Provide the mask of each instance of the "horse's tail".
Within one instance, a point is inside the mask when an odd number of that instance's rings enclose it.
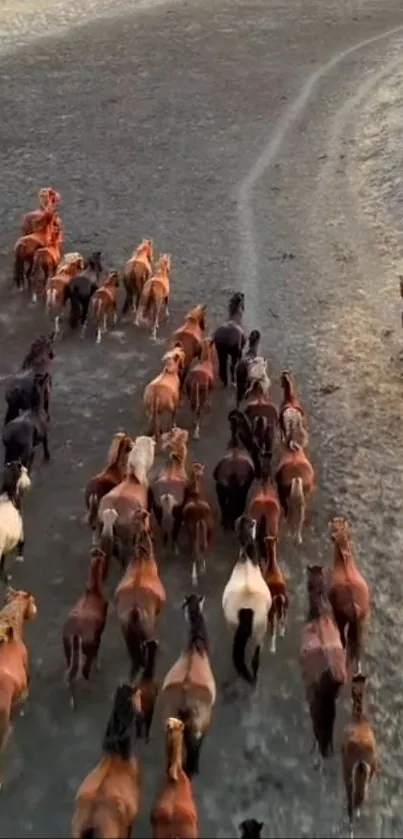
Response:
[[[334,750],[333,745],[333,734],[336,715],[336,701],[341,685],[340,681],[334,677],[328,669],[323,674],[319,684],[315,686],[315,691],[313,697],[310,702],[310,709],[314,733],[321,755],[325,758],[333,754]]]
[[[166,493],[160,496],[160,503],[162,511],[162,527],[165,533],[168,530],[172,523],[173,510],[175,506],[175,499],[173,495],[169,493]]]
[[[208,539],[207,524],[205,520],[201,519],[196,522],[195,533],[195,552],[206,552],[208,549]]]
[[[303,479],[300,477],[294,477],[291,483],[291,487],[288,502],[288,519],[290,527],[294,530],[295,533],[300,535],[303,523],[305,510],[305,502],[303,484]]]
[[[91,306],[93,318],[96,324],[100,321],[102,306],[103,301],[102,300],[99,296],[92,300]]]
[[[13,280],[17,288],[22,288],[24,280],[24,258],[19,245],[15,252],[13,274]]]
[[[353,811],[356,811],[360,809],[366,800],[371,772],[371,767],[367,762],[361,759],[356,762],[352,768],[351,785],[351,794]]]
[[[184,724],[184,739],[185,753],[184,770],[187,776],[190,778],[199,773],[200,753],[203,736],[201,732],[196,730],[193,721],[191,710],[187,709],[178,713],[178,717]]]
[[[232,653],[233,663],[235,668],[239,675],[249,683],[253,683],[253,678],[246,665],[245,660],[245,653],[247,641],[251,637],[252,633],[254,613],[252,608],[241,608],[238,613],[238,625],[234,636]]]
[[[78,680],[81,676],[84,663],[84,658],[82,640],[81,636],[77,634],[68,636],[65,640],[66,656],[68,664],[65,676],[67,684],[70,685]]]
[[[192,386],[190,390],[190,407],[192,412],[198,416],[200,412],[200,385],[198,381],[195,381]]]
[[[152,310],[152,306],[155,305],[155,291],[154,284],[151,282],[144,286],[140,301],[140,309],[142,318],[146,320],[151,317]]]
[[[111,552],[113,545],[115,533],[114,527],[118,514],[113,508],[109,508],[102,511],[99,516],[100,521],[102,525],[101,534],[101,542],[103,550],[108,554]]]
[[[46,301],[45,303],[47,311],[51,310],[50,309],[55,307],[57,302],[57,289],[53,287],[46,289]]]
[[[96,826],[87,826],[82,829],[78,839],[101,839],[102,834]]]
[[[71,329],[75,329],[78,325],[80,319],[81,313],[81,306],[79,294],[77,293],[75,289],[70,289],[68,294],[70,301],[70,311],[69,324]]]
[[[147,612],[136,605],[135,605],[122,621],[122,628],[131,662],[130,677],[133,680],[140,670],[144,668],[147,662],[145,642],[148,634],[152,629],[147,618]]]

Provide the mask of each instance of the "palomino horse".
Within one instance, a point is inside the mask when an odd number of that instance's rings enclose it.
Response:
[[[361,672],[361,656],[364,630],[370,611],[370,597],[368,585],[356,565],[350,537],[348,522],[341,518],[334,518],[331,524],[331,537],[334,544],[333,565],[330,573],[329,590],[329,599],[331,603],[343,646],[346,646],[348,663]]]
[[[286,516],[289,529],[297,544],[302,544],[302,529],[305,521],[306,509],[306,503],[313,491],[315,482],[315,473],[312,465],[306,454],[296,442],[290,441],[289,448],[285,449],[280,459],[275,476],[279,498],[285,516]]]
[[[136,529],[134,515],[139,508],[147,509],[148,503],[148,491],[149,487],[148,474],[152,467],[154,461],[156,444],[154,437],[140,436],[135,441],[128,457],[125,478],[101,499],[98,510],[98,520],[101,532],[101,540],[108,556],[115,550],[123,567],[124,561],[124,554],[121,548],[127,548],[131,554]]]
[[[285,636],[287,621],[287,615],[289,604],[289,598],[285,578],[277,559],[277,539],[273,536],[265,536],[265,554],[261,560],[263,577],[269,588],[272,598],[272,605],[268,616],[271,636],[271,652],[276,653],[276,648],[277,630],[281,639]]]
[[[228,305],[228,321],[223,324],[216,329],[213,336],[218,357],[219,377],[224,387],[228,386],[228,359],[230,362],[230,377],[232,386],[236,386],[236,367],[242,356],[242,352],[245,345],[246,339],[244,330],[242,326],[242,319],[245,307],[245,295],[239,291],[231,295]]]
[[[84,269],[75,276],[70,283],[67,290],[67,298],[70,302],[70,312],[69,323],[71,330],[81,326],[81,339],[85,335],[88,318],[89,309],[92,297],[98,289],[100,280],[103,270],[101,259],[102,255],[101,251],[95,251],[85,260]]]
[[[198,773],[201,745],[211,723],[212,712],[216,698],[216,686],[209,659],[209,643],[207,629],[203,613],[204,597],[193,594],[184,599],[183,607],[189,630],[187,646],[164,679],[161,696],[164,720],[174,715],[184,723],[184,748],[185,754],[183,764],[185,772],[189,778]]]
[[[341,749],[344,781],[347,803],[347,813],[349,825],[349,838],[353,839],[353,824],[355,815],[359,819],[361,809],[367,797],[370,783],[379,770],[379,762],[375,735],[372,727],[364,711],[364,704],[366,677],[360,673],[353,676],[351,689],[352,699],[352,707],[351,720],[344,730]]]
[[[191,411],[194,417],[194,423],[193,438],[197,440],[200,436],[200,420],[201,414],[204,408],[210,406],[210,394],[213,388],[214,380],[214,364],[215,348],[213,338],[205,338],[202,342],[202,347],[200,359],[190,370],[185,378],[184,389],[189,401]]]
[[[163,254],[160,258],[157,264],[155,274],[144,283],[138,304],[134,321],[134,325],[139,326],[142,320],[146,320],[150,322],[151,326],[151,338],[156,341],[159,323],[162,312],[164,308],[165,318],[169,318],[170,275],[171,269],[171,254]]]
[[[10,720],[13,707],[19,702],[25,701],[29,694],[29,667],[28,652],[23,639],[24,621],[33,619],[37,613],[37,607],[33,596],[25,591],[17,591],[8,587],[6,594],[4,607],[0,612],[0,754],[4,749],[11,731]],[[0,774],[0,789],[4,780]]]
[[[99,503],[102,498],[124,480],[128,456],[133,446],[134,440],[123,432],[118,432],[113,437],[109,448],[106,465],[102,472],[94,476],[87,484],[85,491],[85,502],[88,513],[88,523],[92,530],[95,531],[97,520],[97,516]]]
[[[162,449],[169,452],[168,460],[150,485],[149,504],[162,531],[164,545],[167,545],[169,539],[175,552],[178,552],[177,542],[183,518],[183,507],[185,502],[188,479],[186,470],[188,431],[175,427],[172,431],[162,435],[161,439]]]
[[[158,439],[161,433],[162,417],[167,414],[170,418],[170,425],[171,429],[175,424],[176,414],[179,407],[180,399],[180,391],[181,383],[179,370],[180,370],[183,358],[183,350],[176,348],[174,357],[170,355],[165,360],[162,372],[149,383],[144,390],[143,403],[149,422],[149,434],[155,434]]]
[[[260,663],[260,654],[268,626],[268,617],[272,604],[272,599],[270,590],[262,574],[255,540],[256,536],[256,520],[242,517],[239,524],[241,539],[241,546],[238,558],[223,592],[222,605],[226,622],[233,634],[232,660],[237,673],[250,684],[256,684]],[[250,672],[245,661],[246,645],[251,638],[254,646]]]
[[[43,220],[44,214],[47,211],[55,212],[57,204],[61,199],[61,195],[51,187],[44,187],[38,191],[38,200],[39,208],[24,215],[22,222],[21,235],[25,236],[36,231],[40,227]]]
[[[255,475],[255,468],[254,463],[245,445],[241,440],[239,429],[239,418],[231,411],[228,417],[230,425],[231,434],[226,453],[214,468],[213,475],[216,485],[217,497],[221,513],[221,523],[224,530],[233,529],[235,522],[244,512],[247,495]]]
[[[164,780],[162,789],[158,794],[150,815],[153,839],[163,839],[163,837],[174,837],[178,839],[196,839],[199,835],[197,810],[193,795],[191,782],[183,768],[183,753],[184,725],[182,721],[176,718],[171,717],[166,720],[165,727],[165,747],[166,767]]]
[[[156,634],[157,620],[166,602],[166,592],[160,578],[154,552],[153,544],[150,532],[150,514],[144,510],[138,510],[135,519],[138,531],[135,544],[134,554],[127,567],[125,572],[116,589],[115,594],[116,611],[131,662],[131,678],[133,679],[139,669],[145,665],[145,644],[149,641],[155,639]]]
[[[206,315],[207,305],[203,304],[198,305],[189,310],[185,316],[184,322],[179,328],[175,330],[171,339],[171,346],[175,346],[179,344],[184,350],[185,355],[181,377],[183,383],[192,361],[201,357],[202,343],[206,327]]]
[[[40,383],[42,403],[49,418],[49,405],[52,383],[52,379],[50,371],[51,363],[54,357],[54,333],[48,336],[42,335],[33,342],[24,360],[20,370],[10,378],[5,391],[5,398],[7,405],[7,410],[4,422],[6,424],[19,415],[20,411],[28,410],[37,404],[37,390]],[[42,373],[44,378],[37,379]]]
[[[143,239],[135,250],[125,266],[123,273],[123,284],[125,289],[126,295],[122,311],[123,315],[127,313],[131,307],[134,314],[136,314],[143,289],[146,282],[152,275],[153,251],[153,241],[148,239]]]
[[[140,674],[137,674],[133,686],[134,691],[139,713],[136,730],[138,740],[144,736],[145,741],[149,743],[150,735],[150,731],[153,721],[155,705],[159,690],[159,685],[155,675],[157,656],[159,645],[157,639],[152,639],[145,642],[143,650],[144,665]]]
[[[32,291],[32,302],[36,303],[38,296],[44,294],[46,285],[49,277],[53,276],[61,260],[61,250],[64,239],[62,225],[55,221],[53,227],[51,238],[48,245],[37,250],[34,256],[32,272],[30,279],[30,284]]]
[[[292,441],[304,448],[308,445],[308,435],[306,427],[306,413],[298,398],[294,381],[290,371],[283,371],[280,379],[283,392],[283,399],[280,408],[279,419],[283,440],[286,444]]]
[[[236,393],[237,407],[239,408],[242,401],[249,386],[249,382],[248,375],[250,362],[256,358],[258,354],[258,350],[261,337],[259,330],[253,329],[248,338],[248,346],[246,351],[242,358],[239,361],[236,368]]]
[[[138,715],[132,687],[128,684],[122,684],[116,690],[113,707],[103,739],[101,759],[81,783],[75,798],[75,806],[71,826],[71,839],[88,839],[96,837],[123,839],[129,839],[139,809],[140,799],[140,776],[139,765],[134,753],[134,735],[136,722]]]
[[[11,577],[5,573],[5,564],[6,558],[13,550],[17,549],[17,560],[22,562],[25,543],[23,521],[20,509],[21,505],[21,498],[24,492],[30,489],[31,483],[27,469],[19,462],[12,462],[5,465],[3,482],[0,493],[0,579],[7,582]]]
[[[323,758],[333,754],[333,734],[336,712],[336,700],[341,687],[347,682],[346,657],[326,592],[326,584],[323,567],[316,565],[307,567],[307,586],[309,605],[307,618],[302,630],[300,650],[300,660],[308,705],[312,722],[315,741]]]
[[[240,832],[240,839],[261,839],[261,832],[265,824],[253,818],[242,821],[239,826]]]
[[[55,213],[52,210],[44,212],[42,219],[35,232],[21,237],[17,241],[14,248],[14,282],[17,288],[22,292],[24,288],[25,278],[29,284],[33,268],[33,263],[35,254],[38,249],[45,247],[51,242],[55,217]]]
[[[57,336],[60,332],[60,324],[62,312],[66,303],[69,291],[69,287],[72,280],[84,267],[84,258],[79,252],[68,252],[63,258],[57,267],[54,275],[48,279],[45,292],[45,305],[48,316],[54,319],[54,331]]]
[[[119,285],[119,276],[117,271],[111,271],[100,287],[95,291],[90,300],[90,307],[89,312],[96,329],[96,343],[101,343],[102,335],[106,333],[108,326],[108,321],[112,321],[115,326],[117,319],[117,305]]]
[[[245,513],[248,517],[257,521],[257,542],[261,556],[265,556],[265,536],[269,534],[275,538],[278,538],[281,515],[281,508],[276,487],[271,478],[271,456],[267,457],[261,459],[260,478],[255,478],[249,490],[245,507]]]
[[[200,463],[193,463],[183,511],[184,528],[187,534],[189,546],[189,551],[192,561],[192,581],[193,585],[198,585],[198,566],[204,574],[206,570],[205,555],[210,548],[213,529],[213,516],[211,508],[206,496],[204,485],[204,475],[205,467]]]
[[[108,609],[108,601],[104,594],[102,586],[106,573],[107,559],[105,553],[98,548],[92,548],[89,573],[84,594],[78,600],[70,611],[62,631],[63,645],[66,662],[66,681],[70,692],[72,709],[76,709],[77,704],[76,693],[76,683],[82,678],[88,681],[93,665],[98,665],[98,658],[100,645],[106,622]]]

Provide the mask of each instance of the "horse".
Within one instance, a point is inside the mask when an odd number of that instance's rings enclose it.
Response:
[[[279,631],[280,638],[284,638],[286,630],[287,620],[287,614],[289,606],[289,598],[285,578],[277,560],[277,539],[273,536],[266,536],[264,541],[265,543],[265,554],[262,559],[262,571],[265,581],[269,588],[272,599],[272,605],[268,616],[271,638],[271,652],[276,653],[276,647],[277,631]]]
[[[272,604],[272,597],[268,586],[261,572],[258,553],[256,546],[256,520],[242,516],[239,525],[241,536],[241,545],[238,557],[223,593],[222,600],[222,607],[227,624],[233,634],[232,661],[237,672],[246,682],[256,685],[260,663],[260,655],[268,625],[268,617]],[[245,650],[250,638],[254,646],[250,672],[245,661]]]
[[[170,357],[166,358],[162,372],[150,382],[146,386],[143,396],[143,405],[149,421],[149,433],[154,434],[158,438],[161,433],[161,427],[162,417],[166,415],[170,416],[170,425],[172,429],[175,424],[176,414],[179,407],[181,382],[179,370],[183,359],[183,350],[176,348],[176,357]]]
[[[28,651],[23,639],[23,630],[25,621],[35,619],[37,612],[36,601],[30,592],[8,588],[5,597],[5,604],[0,613],[0,754],[4,749],[11,732],[10,720],[12,711],[16,704],[26,701],[29,694],[29,664]],[[3,779],[0,774],[0,790],[3,784]]]
[[[175,552],[178,553],[177,541],[182,523],[183,511],[186,495],[188,480],[186,469],[188,431],[175,427],[172,431],[162,435],[161,440],[162,449],[169,451],[169,459],[150,485],[149,498],[149,506],[154,513],[157,523],[162,528],[163,544],[167,545],[169,538]]]
[[[30,279],[32,291],[32,303],[36,303],[39,294],[44,293],[48,279],[54,274],[61,259],[61,248],[64,240],[62,224],[55,221],[50,241],[48,245],[37,250],[34,255],[31,278]]]
[[[182,384],[185,379],[188,371],[193,360],[201,358],[202,344],[206,327],[206,315],[207,305],[203,304],[198,304],[187,312],[185,316],[184,322],[179,328],[175,330],[171,339],[171,348],[180,344],[184,351],[184,360],[181,375]]]
[[[244,400],[243,412],[250,422],[252,433],[260,455],[272,457],[274,448],[278,437],[279,416],[277,408],[270,398],[270,380],[267,375],[265,369],[266,362],[258,357],[249,363],[249,373],[248,386],[244,395]]]
[[[286,444],[294,442],[301,446],[302,449],[306,448],[308,441],[308,435],[306,427],[306,413],[298,398],[294,381],[290,371],[282,371],[280,382],[283,390],[283,397],[279,414],[279,421],[283,439]]]
[[[340,689],[347,682],[346,656],[327,596],[327,589],[323,567],[319,565],[307,566],[307,588],[309,604],[307,618],[302,630],[300,649],[300,661],[307,700],[313,727],[314,741],[317,745],[321,756],[325,758],[333,754],[333,734],[336,712],[336,702]]]
[[[183,511],[183,518],[184,528],[188,538],[189,548],[189,553],[192,559],[192,570],[191,575],[193,584],[198,585],[198,565],[204,574],[206,570],[205,555],[210,548],[213,529],[213,516],[210,504],[207,500],[204,485],[204,475],[205,467],[200,463],[193,463]]]
[[[26,213],[23,218],[21,228],[21,235],[25,236],[36,231],[40,227],[43,220],[44,213],[47,211],[55,212],[57,204],[61,200],[61,196],[56,190],[51,187],[44,187],[39,190],[38,195],[38,202],[39,206],[36,210]]]
[[[56,269],[54,276],[50,277],[47,282],[45,292],[45,304],[47,315],[54,319],[54,330],[56,336],[60,333],[60,322],[62,313],[68,297],[70,283],[77,274],[84,269],[85,262],[83,256],[77,252],[68,252],[61,260]]]
[[[261,839],[261,832],[263,828],[264,823],[253,818],[242,821],[239,826],[240,834],[240,839]]]
[[[148,239],[143,239],[127,262],[123,272],[123,284],[125,289],[126,295],[121,315],[125,315],[132,306],[133,314],[136,314],[143,289],[146,282],[152,275],[153,251],[153,241]]]
[[[370,784],[375,775],[379,773],[379,760],[375,735],[372,727],[364,711],[366,677],[358,672],[353,678],[351,687],[352,705],[351,722],[344,728],[341,747],[342,765],[347,804],[347,813],[349,825],[349,838],[353,839],[354,816],[359,818],[361,808],[367,797]]]
[[[193,795],[191,782],[183,768],[183,755],[184,723],[177,718],[171,717],[165,721],[165,746],[166,768],[163,786],[157,797],[151,812],[150,819],[153,839],[161,839],[165,837],[176,837],[176,839],[196,839],[199,835],[197,810]]]
[[[50,419],[49,406],[52,383],[52,379],[50,371],[51,362],[54,357],[54,332],[48,336],[42,335],[33,342],[24,360],[20,370],[10,378],[5,390],[5,398],[7,405],[7,409],[4,421],[5,425],[18,416],[20,412],[33,408],[38,402],[38,388],[40,392],[39,396],[49,420]]]
[[[94,547],[91,551],[90,567],[85,592],[70,611],[62,630],[63,649],[66,661],[66,682],[68,686],[73,710],[77,709],[76,683],[82,678],[88,681],[94,664],[97,666],[100,645],[106,622],[108,609],[108,601],[102,589],[102,584],[106,574],[107,557],[103,551]]]
[[[96,528],[98,508],[101,499],[109,492],[124,480],[128,456],[133,446],[134,440],[123,432],[118,432],[113,437],[109,448],[106,465],[103,471],[94,476],[87,484],[85,490],[85,503],[88,513],[87,522],[94,532]]]
[[[20,461],[30,474],[32,469],[36,450],[38,446],[42,446],[44,463],[49,462],[51,457],[49,449],[48,436],[48,417],[41,403],[41,393],[37,389],[36,400],[32,398],[32,407],[28,410],[23,412],[4,426],[2,439],[5,452],[4,457],[5,464],[12,461]]]
[[[188,371],[184,384],[184,389],[188,399],[191,411],[194,416],[194,422],[193,439],[197,440],[200,436],[200,419],[203,409],[210,406],[210,394],[213,388],[214,378],[214,362],[215,348],[213,338],[205,338],[202,342],[202,346],[200,360]]]
[[[174,716],[184,723],[184,751],[183,768],[189,778],[198,773],[201,747],[211,722],[213,708],[216,700],[216,685],[209,659],[209,640],[203,612],[204,597],[192,594],[185,598],[182,608],[189,626],[188,638],[186,647],[164,679],[161,692],[162,711],[164,720]]]
[[[118,485],[111,490],[101,499],[98,510],[98,526],[100,531],[101,543],[109,557],[114,549],[123,567],[124,561],[122,547],[127,547],[131,551],[133,547],[133,539],[135,535],[135,524],[134,515],[139,508],[147,509],[149,484],[148,475],[154,462],[156,441],[153,437],[139,436],[135,441],[128,457],[125,477]]]
[[[103,271],[103,267],[101,259],[103,254],[99,251],[95,251],[86,259],[82,271],[79,272],[69,284],[66,290],[66,301],[70,301],[70,308],[69,325],[73,331],[80,323],[81,327],[81,337],[84,337],[88,320],[89,308],[94,295],[97,291],[99,287],[100,278]]]
[[[245,295],[239,291],[231,295],[228,305],[228,321],[217,328],[214,333],[213,338],[217,353],[219,372],[219,377],[224,388],[228,386],[228,359],[230,362],[230,377],[231,383],[235,388],[236,384],[236,367],[242,356],[242,352],[246,342],[246,338],[242,323],[242,319],[245,307]]]
[[[138,761],[134,753],[134,732],[138,714],[131,684],[122,684],[116,689],[112,712],[109,718],[103,741],[101,758],[81,784],[76,795],[70,835],[72,839],[87,839],[101,837],[129,838],[139,809],[140,799],[140,771]]]
[[[136,731],[138,739],[141,739],[144,733],[144,739],[148,743],[150,739],[150,731],[153,721],[155,705],[159,690],[159,684],[155,677],[155,672],[157,656],[159,644],[155,638],[144,642],[143,649],[143,656],[144,664],[140,674],[136,674],[136,677],[133,686],[136,701],[139,713]]]
[[[233,529],[235,522],[244,511],[248,492],[255,475],[255,465],[249,452],[240,438],[239,425],[239,418],[234,412],[230,412],[228,416],[231,434],[226,453],[219,461],[212,472],[216,487],[217,498],[221,513],[221,525],[224,530]]]
[[[306,509],[306,504],[313,491],[315,482],[315,473],[312,465],[306,454],[298,444],[291,440],[288,447],[284,450],[277,468],[275,477],[279,499],[291,533],[297,544],[302,544],[302,529],[305,521]]]
[[[281,508],[276,487],[271,476],[271,457],[266,457],[261,459],[260,476],[254,480],[249,490],[246,501],[245,508],[245,515],[252,519],[256,519],[257,523],[257,540],[260,556],[265,556],[265,536],[270,535],[277,539],[279,534],[279,530],[281,517]]]
[[[90,298],[89,305],[89,314],[96,328],[96,343],[99,344],[102,339],[102,335],[106,333],[108,326],[108,322],[110,318],[115,326],[117,322],[117,303],[119,286],[120,282],[118,272],[116,271],[111,271],[103,282],[101,286],[96,289]]]
[[[249,365],[257,356],[261,338],[261,334],[258,329],[253,329],[248,337],[248,346],[246,351],[242,358],[239,361],[236,368],[236,405],[238,409],[243,400],[249,385],[248,377]]]
[[[128,565],[124,574],[115,591],[115,602],[117,615],[130,658],[131,666],[131,678],[133,679],[140,667],[145,666],[144,654],[147,642],[155,639],[157,620],[166,602],[166,592],[160,578],[155,556],[150,530],[150,516],[147,511],[139,510],[136,515],[139,531],[136,538],[134,554]]]
[[[55,214],[53,210],[48,210],[43,213],[42,219],[38,223],[35,232],[19,237],[14,248],[14,263],[13,276],[15,285],[20,291],[24,290],[25,279],[30,284],[34,258],[36,251],[41,248],[45,247],[51,243],[55,218]]]
[[[7,582],[11,577],[5,573],[5,564],[6,558],[13,550],[17,549],[17,561],[22,562],[25,544],[23,519],[20,510],[22,494],[31,488],[31,482],[26,468],[18,462],[6,463],[0,494],[0,579]]]
[[[138,303],[134,321],[134,326],[139,326],[142,320],[148,320],[151,325],[151,338],[156,341],[162,309],[164,309],[165,319],[169,318],[170,275],[171,269],[171,254],[163,254],[160,258],[156,267],[155,274],[145,281],[141,293]]]
[[[334,544],[333,565],[330,573],[329,588],[329,598],[340,634],[342,644],[346,647],[348,664],[353,664],[361,673],[361,655],[364,630],[370,611],[370,597],[368,585],[357,567],[355,562],[347,520],[340,518],[333,518],[331,525],[331,537]]]

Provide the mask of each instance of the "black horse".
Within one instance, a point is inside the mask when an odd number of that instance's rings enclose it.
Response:
[[[221,512],[221,523],[224,530],[233,530],[237,519],[243,514],[245,507],[248,492],[256,473],[254,461],[244,441],[247,435],[245,433],[247,427],[239,411],[234,410],[229,413],[228,418],[231,434],[226,453],[220,460],[213,471],[213,475],[216,485],[217,498]],[[247,442],[251,445],[249,437]]]
[[[24,360],[20,371],[11,377],[6,387],[5,396],[7,407],[4,423],[5,425],[18,416],[21,411],[29,410],[37,405],[39,400],[49,419],[50,415],[49,407],[52,384],[52,379],[50,368],[54,355],[53,345],[54,339],[53,331],[49,336],[42,335],[34,341]]]
[[[213,337],[217,354],[219,369],[219,377],[224,387],[228,386],[228,359],[230,362],[230,374],[231,382],[234,386],[236,383],[235,379],[236,367],[242,356],[242,352],[246,342],[245,333],[241,323],[243,314],[245,307],[245,295],[239,291],[231,295],[228,306],[228,321],[217,328],[214,333]]]
[[[19,461],[30,472],[32,468],[36,449],[40,444],[43,448],[44,460],[47,463],[50,459],[50,455],[48,443],[48,420],[45,412],[38,403],[35,407],[25,411],[5,425],[3,432],[3,443],[5,452],[4,463],[6,464],[13,461]]]
[[[70,300],[70,316],[69,321],[71,329],[75,329],[79,325],[81,325],[82,334],[84,334],[87,321],[90,302],[93,295],[97,290],[99,286],[99,282],[103,269],[101,259],[102,253],[98,251],[92,254],[86,261],[84,271],[72,278],[66,289],[66,302]]]

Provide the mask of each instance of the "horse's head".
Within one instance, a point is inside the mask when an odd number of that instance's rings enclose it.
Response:
[[[181,342],[177,341],[173,347],[166,352],[162,358],[165,363],[169,359],[173,359],[178,366],[178,370],[182,370],[184,366],[185,362],[186,356],[185,350]]]
[[[228,305],[228,313],[230,318],[231,318],[237,315],[242,315],[244,311],[245,307],[245,297],[244,293],[240,292],[236,292],[231,294]]]
[[[25,620],[30,620],[36,617],[37,613],[37,608],[35,598],[31,593],[24,590],[16,590],[11,587],[8,587],[5,595],[5,603],[10,604],[15,603],[16,605],[20,604],[23,608],[23,615]]]
[[[139,257],[144,255],[151,263],[153,259],[153,241],[150,239],[143,239],[136,249],[135,256]]]
[[[39,204],[43,209],[47,209],[54,210],[57,203],[61,200],[61,195],[53,187],[49,186],[41,189],[38,194]]]
[[[54,358],[54,352],[53,347],[55,335],[53,331],[49,336],[41,335],[36,339],[33,342],[22,364],[22,370],[34,366],[42,362],[46,362]]]
[[[115,289],[119,288],[120,283],[119,272],[115,270],[111,270],[106,278],[103,283],[103,286],[109,288],[115,288]]]
[[[249,351],[250,350],[257,350],[259,342],[260,342],[261,338],[261,334],[258,329],[253,329],[250,334],[248,338]]]
[[[245,413],[238,409],[233,409],[228,414],[228,420],[232,435],[236,435],[242,444],[247,448],[250,453],[254,453],[255,449],[255,446],[251,424],[249,419]]]
[[[198,304],[187,312],[185,319],[189,321],[197,323],[201,330],[204,331],[206,327],[206,318],[207,304]]]
[[[293,376],[290,370],[284,370],[281,374],[280,379],[280,383],[283,390],[293,391],[294,387]]]
[[[246,548],[250,542],[254,543],[256,539],[257,527],[257,520],[243,514],[235,523],[235,531],[239,539],[241,546]]]
[[[322,596],[326,593],[326,583],[323,565],[313,565],[311,566],[307,566],[307,589],[309,597],[316,598]]]
[[[352,699],[354,704],[361,706],[365,692],[367,677],[360,672],[358,672],[352,677],[351,692]]]
[[[264,823],[253,818],[242,821],[239,826],[240,834],[240,839],[260,839]]]
[[[200,481],[204,478],[205,470],[205,465],[201,463],[197,462],[192,463],[191,476],[195,481]]]

